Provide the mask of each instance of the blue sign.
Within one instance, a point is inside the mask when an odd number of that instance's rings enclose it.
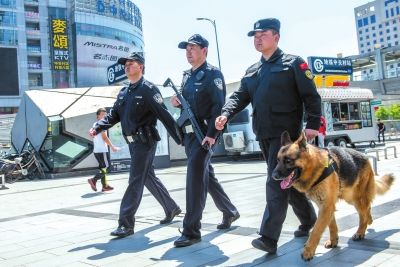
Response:
[[[351,75],[353,71],[351,59],[341,58],[318,57],[308,57],[308,62],[312,72],[314,75],[325,74],[347,75]]]
[[[108,84],[110,85],[126,79],[127,77],[124,68],[124,66],[118,63],[115,63],[107,68],[107,74]]]

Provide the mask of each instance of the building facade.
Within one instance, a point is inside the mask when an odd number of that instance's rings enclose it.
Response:
[[[359,54],[361,55],[371,53],[379,49],[390,47],[400,47],[400,4],[399,0],[375,0],[354,9],[356,27],[357,33]],[[383,67],[386,74],[386,78],[397,77],[400,73],[400,60],[387,60],[383,59]],[[378,78],[377,66],[367,66],[361,72],[362,80],[374,80]]]
[[[0,64],[0,114],[11,113],[17,113],[21,98],[25,91],[35,89],[101,86],[110,84],[110,75],[122,71],[121,66],[115,64],[118,57],[126,55],[133,51],[143,51],[144,47],[141,12],[132,0],[0,0],[0,61],[8,64]]]

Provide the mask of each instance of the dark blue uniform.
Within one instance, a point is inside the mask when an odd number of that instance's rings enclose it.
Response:
[[[251,103],[253,107],[253,128],[268,166],[268,175],[266,189],[267,202],[261,227],[260,234],[277,241],[280,235],[283,223],[286,217],[289,202],[302,225],[312,227],[316,219],[315,210],[305,196],[293,188],[282,190],[279,181],[273,180],[271,175],[277,163],[277,155],[281,146],[280,137],[283,131],[288,131],[293,141],[297,139],[302,129],[304,107],[307,114],[307,129],[319,130],[321,110],[321,99],[312,80],[312,75],[303,59],[297,56],[285,54],[278,48],[272,56],[267,60],[262,57],[260,61],[250,67],[241,81],[240,88],[230,98],[222,109],[222,115],[230,118]]]
[[[231,202],[216,178],[211,163],[212,150],[206,150],[202,148],[194,133],[184,133],[184,139],[185,151],[188,158],[188,162],[186,182],[186,213],[183,223],[183,235],[190,237],[197,238],[201,236],[200,232],[202,215],[205,205],[208,190],[218,209],[223,212],[223,216],[232,217],[237,214],[237,209]],[[225,83],[222,73],[216,68],[206,62],[194,71],[191,70],[185,71],[182,84],[182,94],[188,102],[200,125],[205,135],[209,137],[215,138],[219,135],[214,123],[216,118],[220,115],[220,111],[224,103],[226,92]]]
[[[122,89],[119,93],[113,107],[104,119],[99,121],[95,127],[96,132],[108,129],[120,121],[123,135],[129,145],[129,149],[131,157],[131,164],[129,180],[129,184],[121,202],[119,220],[119,225],[133,229],[135,221],[134,216],[139,206],[142,197],[144,186],[148,189],[162,206],[166,214],[170,213],[175,209],[179,208],[159,179],[155,175],[153,163],[157,144],[159,140],[159,136],[155,127],[158,118],[162,122],[171,136],[179,145],[183,142],[177,125],[173,118],[168,111],[163,101],[161,94],[156,86],[142,78],[136,83]]]

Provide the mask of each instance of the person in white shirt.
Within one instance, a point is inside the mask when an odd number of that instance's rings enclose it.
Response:
[[[115,147],[111,142],[107,135],[107,131],[102,131],[101,133],[93,137],[93,146],[94,144],[93,152],[95,157],[99,164],[99,172],[92,178],[88,179],[88,183],[89,183],[93,191],[97,191],[96,182],[101,179],[102,187],[102,192],[110,191],[115,189],[109,185],[107,181],[107,177],[108,169],[110,165],[110,153],[108,147],[114,152],[118,151],[118,147]],[[96,113],[97,120],[92,127],[94,127],[97,121],[103,119],[107,113],[105,108],[99,108]]]

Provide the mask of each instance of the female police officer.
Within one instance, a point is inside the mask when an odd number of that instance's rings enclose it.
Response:
[[[176,123],[163,102],[163,99],[157,87],[143,78],[144,68],[144,58],[142,54],[134,52],[128,58],[119,58],[118,63],[124,65],[126,74],[130,82],[130,86],[122,88],[117,97],[117,99],[109,113],[92,128],[90,129],[89,133],[92,137],[98,133],[111,127],[117,123],[121,122],[122,133],[129,146],[131,158],[131,166],[128,186],[121,202],[118,228],[111,233],[112,236],[125,237],[134,233],[135,214],[139,206],[142,197],[144,186],[148,189],[162,206],[166,214],[166,218],[160,222],[161,224],[170,222],[177,215],[181,213],[181,209],[170,196],[167,190],[158,178],[155,176],[153,164],[157,143],[160,139],[156,127],[155,129],[157,118],[162,122],[171,136],[178,144],[182,144],[182,138]]]

